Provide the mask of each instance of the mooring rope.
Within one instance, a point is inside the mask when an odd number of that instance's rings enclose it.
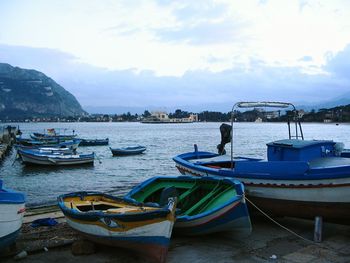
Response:
[[[277,225],[285,230],[289,232],[295,236],[309,243],[311,243],[325,248],[327,248],[322,245],[306,238],[300,235],[288,228],[279,223],[270,216],[256,205],[250,200],[245,196],[245,199],[261,213],[270,220]]]

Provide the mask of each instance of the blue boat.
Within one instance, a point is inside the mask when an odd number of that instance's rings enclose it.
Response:
[[[146,152],[146,147],[138,145],[139,146],[133,146],[117,148],[110,148],[111,151],[114,156],[120,156],[133,155],[142,154],[145,150]]]
[[[255,107],[280,107],[284,108],[292,106],[296,122],[292,133],[290,123],[288,123],[289,135],[288,139],[274,141],[267,144],[267,160],[247,157],[234,156],[233,140],[225,138],[224,142],[231,141],[231,155],[225,155],[221,143],[218,147],[221,154],[211,152],[201,151],[196,147],[194,151],[181,154],[173,158],[178,169],[182,174],[200,176],[217,176],[238,179],[245,185],[247,198],[269,214],[279,216],[287,216],[312,219],[320,215],[327,221],[332,221],[349,224],[350,220],[350,153],[342,149],[343,145],[330,140],[305,140],[300,123],[297,118],[297,113],[294,106],[290,103],[268,102],[242,102],[234,105],[241,108]],[[234,106],[232,116],[231,127],[233,126],[234,112]],[[233,133],[232,128],[228,135]]]
[[[79,146],[100,146],[107,145],[109,144],[109,140],[108,138],[104,139],[84,139],[80,138],[81,142],[80,142]]]
[[[3,182],[0,178],[0,241],[0,252],[13,243],[14,243],[18,235],[19,235],[22,224],[24,212],[25,212],[25,195],[21,193],[8,189],[3,188]]]
[[[174,233],[186,235],[202,235],[220,232],[233,231],[235,235],[242,237],[251,233],[251,224],[246,203],[244,197],[244,189],[243,184],[238,181],[231,179],[207,177],[169,176],[160,176],[149,179],[132,189],[125,197],[125,200],[143,202],[146,204],[163,203],[163,197],[175,192],[178,198],[176,220],[174,227]]]

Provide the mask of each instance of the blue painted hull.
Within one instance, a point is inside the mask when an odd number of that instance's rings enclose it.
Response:
[[[234,166],[231,170],[231,162],[229,156],[220,156],[214,153],[197,151],[181,154],[175,157],[174,160],[179,171],[184,175],[207,176],[215,176],[238,179],[245,185],[247,198],[254,202],[255,204],[269,214],[277,216],[287,216],[312,219],[316,216],[322,216],[327,221],[345,223],[349,224],[350,216],[350,158],[340,157],[326,157],[308,161],[267,161],[249,158],[238,157],[234,159]]]
[[[12,233],[1,238],[0,239],[0,252],[7,248],[8,247],[15,242],[20,233],[21,229],[18,230]]]

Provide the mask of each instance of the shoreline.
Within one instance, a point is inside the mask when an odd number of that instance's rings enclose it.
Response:
[[[240,239],[230,232],[197,237],[172,236],[167,259],[167,263],[184,262],[287,262],[293,263],[300,262],[348,262],[350,255],[350,226],[328,223],[324,223],[324,239],[322,243],[307,242],[293,235],[262,217],[253,217],[253,230],[250,236]],[[81,260],[88,263],[97,262],[145,262],[143,258],[134,253],[124,249],[98,245],[94,245],[94,250],[88,255],[72,255],[71,248],[73,243],[81,240],[81,236],[68,226],[62,213],[57,207],[53,206],[44,208],[29,209],[25,217],[21,235],[17,241],[17,249],[16,253],[0,259],[3,263],[15,262],[14,255],[24,250],[29,254],[20,261],[30,263],[47,261],[71,263]],[[284,217],[286,218],[277,218],[279,222],[301,235],[305,238],[311,240],[313,236],[313,221]],[[58,222],[57,226],[49,227],[44,226],[33,228],[29,225],[33,220],[46,217],[55,218]]]

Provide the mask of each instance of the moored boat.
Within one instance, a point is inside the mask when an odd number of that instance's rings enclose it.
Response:
[[[141,154],[145,151],[146,151],[146,147],[138,145],[139,146],[131,146],[127,147],[115,148],[110,147],[110,149],[113,155],[116,156],[132,155]]]
[[[108,138],[104,139],[84,139],[80,138],[81,142],[80,142],[79,146],[100,146],[107,145],[109,144],[109,140]]]
[[[18,145],[22,148],[30,149],[33,148],[49,147],[52,148],[70,148],[75,151],[78,147],[81,141],[80,139],[75,139],[62,142],[52,141],[37,141],[29,139],[17,138],[16,141]]]
[[[162,202],[162,193],[169,191],[177,192],[178,198],[176,220],[174,228],[174,233],[189,235],[201,235],[219,232],[232,231],[238,236],[248,235],[251,231],[251,224],[244,196],[244,188],[242,184],[235,180],[231,179],[208,177],[168,176],[160,176],[149,179],[132,189],[124,198],[131,201],[135,200],[140,202],[151,203],[157,203]]]
[[[156,262],[165,262],[173,226],[175,219],[176,198],[169,197],[163,207],[150,206],[134,201],[127,201],[121,198],[114,197],[106,194],[95,192],[79,192],[77,193],[66,194],[58,197],[58,204],[65,216],[69,225],[90,240],[107,245],[121,247],[135,251]]]
[[[48,133],[39,133],[35,132],[31,134],[30,135],[31,138],[35,140],[43,140],[47,141],[52,140],[56,140],[61,141],[70,140],[74,139],[77,135],[78,134],[74,134],[74,129],[72,134],[64,134],[62,135],[58,133],[56,133],[55,129],[48,129]]]
[[[342,151],[341,144],[328,140],[304,140],[300,122],[295,122],[295,136],[291,135],[290,129],[288,139],[271,142],[267,144],[267,160],[244,157],[233,157],[233,148],[231,144],[231,156],[217,154],[210,152],[199,151],[195,147],[195,151],[181,154],[173,158],[179,171],[183,174],[201,176],[212,175],[233,178],[239,180],[245,185],[247,198],[253,202],[262,209],[272,215],[287,216],[312,219],[317,216],[321,216],[327,221],[334,221],[348,224],[350,220],[350,155]],[[261,102],[257,103],[237,103],[238,107],[245,108],[249,106],[256,107],[262,106],[273,107],[286,107],[292,105],[288,103],[278,103]]]
[[[89,164],[93,164],[95,156],[95,153],[85,154],[76,154],[48,153],[50,154],[44,153],[39,153],[32,150],[28,150],[18,149],[17,151],[23,163],[28,164],[40,165],[59,166],[76,165]]]
[[[18,235],[19,235],[22,224],[23,217],[25,210],[25,195],[21,193],[8,189],[3,188],[3,182],[0,178],[0,241],[0,252],[7,247],[13,243],[14,243]]]

